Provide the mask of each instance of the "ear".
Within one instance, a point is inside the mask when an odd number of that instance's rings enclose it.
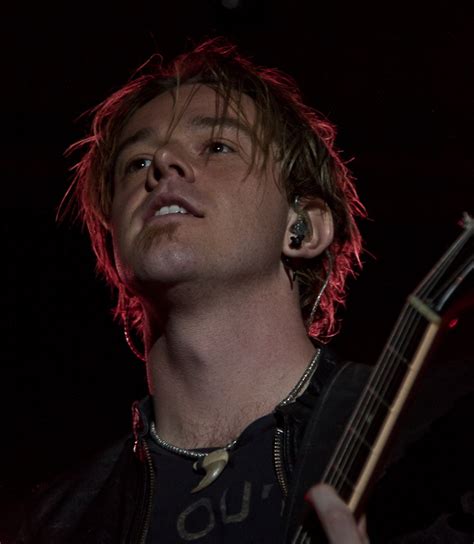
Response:
[[[318,198],[299,200],[297,206],[290,207],[288,214],[288,220],[284,238],[282,252],[285,256],[293,259],[298,258],[311,259],[322,253],[329,246],[333,239],[334,235],[334,225],[331,211],[323,200]],[[302,216],[308,227],[307,232],[301,243],[301,247],[297,248],[292,247],[291,239],[294,235],[290,229]]]

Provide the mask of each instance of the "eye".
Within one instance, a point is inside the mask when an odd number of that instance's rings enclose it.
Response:
[[[125,169],[125,173],[129,174],[134,173],[138,171],[143,169],[147,169],[151,164],[152,160],[151,159],[143,158],[138,158],[131,161],[127,164]]]
[[[206,149],[209,154],[213,154],[230,153],[234,152],[234,149],[228,145],[220,141],[214,141],[207,144]]]

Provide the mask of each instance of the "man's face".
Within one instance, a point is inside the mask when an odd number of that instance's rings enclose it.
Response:
[[[175,91],[159,95],[135,112],[122,131],[114,173],[114,195],[110,223],[114,244],[115,257],[121,278],[132,292],[140,292],[143,296],[159,287],[195,282],[210,285],[241,286],[252,281],[259,281],[278,272],[289,207],[277,181],[278,169],[271,159],[263,172],[255,166],[249,171],[252,148],[251,139],[231,104],[223,118],[216,92],[209,87],[188,84]],[[251,124],[255,116],[253,100],[243,95],[240,107],[244,118]],[[178,117],[170,130],[174,112]]]

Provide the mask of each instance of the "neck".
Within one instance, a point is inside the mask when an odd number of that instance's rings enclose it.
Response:
[[[156,426],[161,437],[177,446],[189,448],[220,446],[236,438],[249,423],[273,410],[275,406],[285,398],[298,381],[314,355],[315,349],[304,328],[295,294],[260,287],[257,292],[224,293],[220,298],[218,294],[180,312],[178,308],[168,314],[160,337],[149,346],[147,369],[150,391],[153,395]]]

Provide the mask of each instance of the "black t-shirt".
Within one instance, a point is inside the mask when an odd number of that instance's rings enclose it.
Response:
[[[155,501],[147,544],[155,544],[195,542],[199,544],[222,542],[229,544],[275,543],[281,534],[281,515],[283,504],[283,496],[276,478],[273,463],[273,441],[275,429],[275,417],[271,414],[254,421],[244,430],[231,452],[227,466],[215,481],[199,492],[192,494],[191,491],[203,477],[192,469],[194,460],[169,452],[158,446],[152,439],[148,439],[156,474]]]

